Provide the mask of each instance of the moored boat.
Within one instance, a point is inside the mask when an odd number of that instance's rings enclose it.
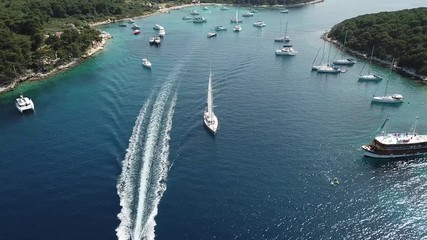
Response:
[[[373,55],[374,49],[374,45],[372,48],[370,59],[369,61],[368,72],[367,74],[362,75],[362,73],[367,63],[366,61],[362,68],[359,74],[359,81],[381,81],[382,79],[382,77],[376,74],[374,74],[370,73],[370,69],[372,62]]]
[[[254,13],[250,12],[245,12],[241,15],[244,17],[253,17],[254,15]]]
[[[184,16],[183,15],[182,20],[191,20],[194,18],[191,16]]]
[[[427,135],[420,135],[416,133],[416,132],[418,118],[411,130],[407,132],[393,132],[389,133],[385,131],[383,131],[378,135],[374,138],[370,144],[363,145],[362,148],[365,152],[364,151],[364,156],[373,158],[382,159],[388,159],[409,157],[427,155]],[[379,130],[382,130],[388,119],[387,118]]]
[[[135,35],[138,35],[142,32],[138,29],[137,29],[133,31],[134,36]]]
[[[284,47],[280,49],[276,49],[275,53],[276,55],[291,56],[295,56],[297,53],[297,51],[290,47]]]
[[[265,27],[267,25],[261,20],[256,21],[258,22],[253,23],[253,26],[261,28]]]
[[[142,65],[147,68],[151,69],[152,65],[152,64],[147,58],[143,58],[142,61]]]
[[[139,28],[141,27],[136,24],[132,24],[134,25],[130,28],[133,30],[134,30],[141,29]]]
[[[351,58],[346,58],[348,59],[341,59],[333,60],[333,64],[338,65],[354,65],[356,62],[356,60]]]
[[[164,27],[158,24],[154,24],[156,25],[152,28],[155,30],[160,30]]]
[[[215,32],[208,32],[207,37],[209,38],[217,36],[217,33]]]
[[[22,113],[23,112],[29,110],[34,110],[34,105],[33,101],[29,98],[22,95],[19,96],[21,97],[16,98],[15,103],[16,108]]]
[[[236,25],[235,27],[234,25],[233,31],[236,32],[240,32],[242,29],[241,25]]]
[[[159,37],[164,37],[166,33],[164,28],[162,27],[161,27],[158,34]]]
[[[190,13],[190,15],[199,15],[200,13],[195,10],[192,10]]]
[[[201,16],[198,16],[194,17],[192,21],[194,22],[192,23],[203,23],[207,22],[206,18],[205,18]]]

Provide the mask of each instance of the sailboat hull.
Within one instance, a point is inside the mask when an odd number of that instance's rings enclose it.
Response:
[[[216,134],[217,130],[218,130],[219,124],[218,120],[215,114],[213,113],[209,115],[210,114],[206,111],[205,110],[204,117],[204,124],[211,133]]]

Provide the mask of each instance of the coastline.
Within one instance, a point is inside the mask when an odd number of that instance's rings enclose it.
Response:
[[[59,66],[48,72],[44,73],[35,73],[31,71],[17,78],[9,84],[4,86],[0,86],[0,94],[7,92],[12,91],[22,83],[28,81],[34,81],[43,80],[53,76],[57,74],[71,69],[76,66],[80,63],[93,56],[97,53],[104,49],[108,39],[113,37],[109,34],[105,32],[101,33],[102,41],[94,43],[92,47],[80,58]],[[182,5],[171,6],[167,8],[162,6],[157,10],[143,15],[132,17],[135,19],[140,19],[152,16],[158,14],[167,14],[171,11],[189,7],[194,6],[201,6],[224,5],[234,5],[232,4],[204,3],[197,2],[199,3],[184,4]],[[95,27],[113,23],[118,21],[122,21],[128,18],[122,18],[124,19],[113,20],[109,19],[104,21],[89,23],[89,27]],[[299,7],[311,4],[322,3],[325,0],[314,0],[312,1],[298,4],[286,5],[287,8]],[[265,5],[257,6],[254,7],[267,8],[283,8],[283,5],[275,5],[271,6]]]
[[[416,73],[415,72],[414,70],[401,67],[398,67],[396,64],[393,66],[393,70],[400,74],[411,78],[416,80],[420,80],[424,82],[427,82],[427,76],[420,75]],[[352,49],[347,48],[345,51],[352,55],[369,61],[369,56],[366,54],[357,51]],[[327,37],[327,36],[330,31],[326,31],[326,32],[322,34],[321,38],[325,41],[329,42],[335,45],[336,47],[341,48],[342,44],[336,40],[332,40],[332,39]],[[381,59],[374,57],[373,56],[372,61],[372,62],[378,65],[389,67],[392,62]]]

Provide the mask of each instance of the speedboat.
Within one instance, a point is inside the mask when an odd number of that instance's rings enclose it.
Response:
[[[191,20],[194,18],[190,16],[184,16],[183,15],[182,20]]]
[[[277,55],[294,56],[297,54],[297,51],[290,47],[284,47],[280,49],[276,49],[275,54]]]
[[[161,44],[161,38],[159,37],[155,37],[154,39],[154,43],[157,47],[158,46]]]
[[[402,158],[409,157],[427,155],[427,135],[420,135],[416,133],[417,122],[418,118],[414,125],[409,132],[387,132],[383,129],[388,119],[388,117],[379,130],[382,130],[381,133],[374,138],[370,144],[363,145],[361,148],[365,151],[364,156],[373,158],[382,159]]]
[[[142,32],[138,29],[137,29],[133,31],[133,34],[136,35],[140,34]]]
[[[265,27],[266,25],[263,21],[259,20],[257,22],[253,23],[253,26],[261,28]]]
[[[158,34],[160,38],[161,37],[164,37],[166,33],[163,27],[161,27]]]
[[[155,37],[150,37],[149,40],[150,45],[153,45],[155,42]]]
[[[143,58],[142,61],[142,65],[147,68],[151,69],[152,65],[150,61],[146,58]]]
[[[16,99],[15,104],[17,108],[21,113],[27,110],[34,110],[34,105],[33,101],[29,98],[22,95],[19,95],[21,96]]]
[[[236,32],[240,32],[242,29],[243,28],[239,25],[235,25],[237,26],[234,26],[233,31]]]
[[[155,30],[161,30],[163,27],[161,25],[157,24],[154,24],[156,25],[152,28]]]
[[[288,13],[290,11],[287,9],[283,9],[279,12],[282,13]]]
[[[208,32],[207,37],[209,38],[217,36],[217,33],[215,32]]]

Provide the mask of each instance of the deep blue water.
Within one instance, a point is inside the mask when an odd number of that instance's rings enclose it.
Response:
[[[310,71],[313,59],[322,43],[320,35],[342,20],[362,14],[427,6],[424,0],[401,1],[327,0],[322,3],[293,9],[287,14],[280,14],[278,10],[261,10],[253,18],[243,18],[242,32],[234,33],[228,19],[234,18],[236,7],[224,12],[210,5],[208,12],[197,6],[136,20],[142,28],[142,35],[134,36],[129,28],[120,28],[115,24],[101,27],[115,36],[108,43],[104,51],[71,70],[47,80],[27,83],[13,91],[0,96],[0,218],[0,239],[127,239],[131,238],[182,239],[421,239],[427,238],[427,163],[421,159],[405,162],[379,163],[364,158],[360,146],[371,141],[371,135],[390,114],[389,130],[407,130],[420,117],[418,132],[427,132],[426,86],[377,66],[372,67],[389,80],[389,92],[398,92],[405,96],[405,103],[399,106],[370,105],[371,94],[384,92],[386,79],[377,84],[357,82],[357,76],[363,65],[363,59],[342,75],[320,75]],[[220,122],[220,130],[214,138],[203,126],[202,115],[205,107],[209,67],[213,72],[215,110]],[[287,21],[289,34],[298,53],[296,57],[276,57],[273,51],[281,45],[272,41],[284,28]],[[33,99],[36,105],[36,113],[19,114],[14,106],[14,100],[21,92]],[[160,47],[149,46],[148,37],[156,33],[152,28],[156,23],[166,27],[166,35]],[[180,20],[195,8],[208,19],[207,23],[199,25]],[[205,38],[209,29],[222,23],[228,26],[228,30],[211,39]],[[153,64],[152,71],[142,68],[140,60],[147,56]],[[251,26],[259,18],[268,25],[262,30]],[[342,183],[338,186],[330,186],[328,179],[337,176]]]

